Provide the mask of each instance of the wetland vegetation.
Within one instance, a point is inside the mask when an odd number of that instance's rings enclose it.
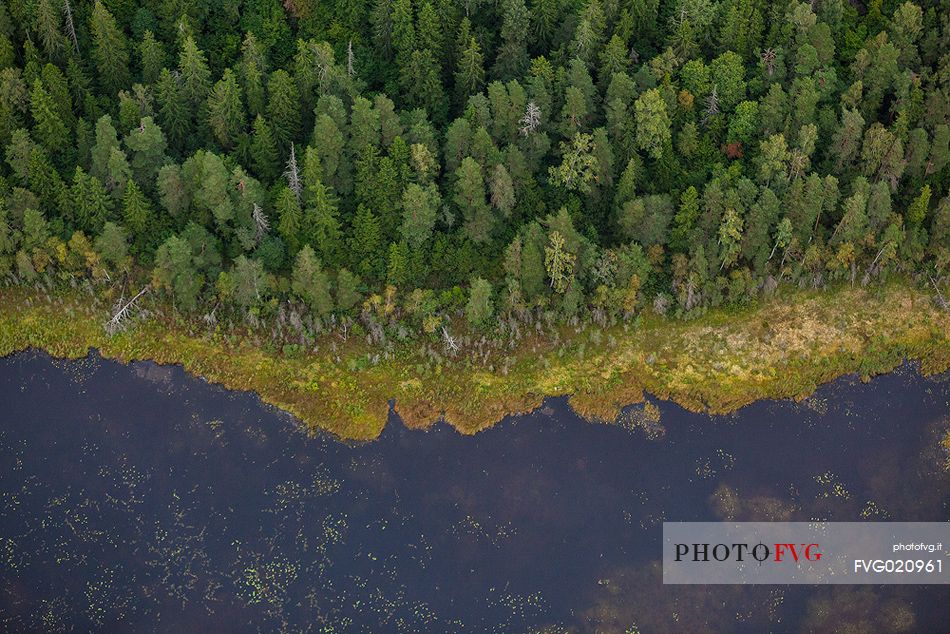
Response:
[[[760,398],[805,397],[821,384],[849,372],[865,377],[891,370],[906,359],[918,360],[926,373],[940,372],[950,367],[950,313],[934,305],[931,296],[899,283],[867,289],[840,288],[833,291],[804,291],[742,310],[715,310],[692,320],[676,321],[646,313],[634,323],[606,329],[591,327],[555,329],[512,346],[487,339],[466,343],[453,355],[435,339],[391,344],[382,362],[377,348],[356,338],[344,343],[330,334],[306,351],[276,348],[266,342],[282,339],[274,330],[246,328],[234,333],[155,308],[153,313],[121,333],[110,335],[101,326],[109,319],[109,307],[82,293],[46,296],[17,289],[0,290],[0,355],[35,347],[63,357],[84,357],[93,346],[105,356],[122,360],[147,359],[182,365],[190,372],[230,388],[256,391],[264,401],[288,410],[311,426],[351,439],[374,439],[384,427],[391,398],[407,426],[426,427],[441,417],[468,434],[488,427],[510,413],[535,409],[545,396],[569,395],[572,408],[589,418],[614,422],[623,406],[642,400],[646,392],[675,400],[689,409],[728,412]]]
[[[345,438],[378,436],[392,397],[409,425],[428,425],[442,413],[461,430],[478,431],[510,412],[532,409],[544,395],[570,394],[578,412],[608,420],[647,390],[692,407],[723,411],[765,396],[797,396],[846,371],[870,375],[912,357],[934,371],[948,367],[945,315],[950,254],[950,25],[943,5],[934,2],[790,3],[765,0],[449,0],[146,2],[33,0],[0,3],[0,287],[3,353],[34,346],[74,357],[95,346],[108,356],[171,362],[231,387],[256,390],[267,400]]]

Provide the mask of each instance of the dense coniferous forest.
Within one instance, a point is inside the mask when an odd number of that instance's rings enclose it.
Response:
[[[365,327],[443,333],[446,320],[462,314],[475,329],[530,321],[615,323],[647,309],[678,315],[747,302],[788,288],[870,284],[896,272],[939,289],[950,271],[950,3],[944,2],[706,0],[127,0],[20,0],[0,3],[0,274],[13,283],[122,289],[127,297],[145,284],[182,314],[233,319],[292,318],[308,333],[359,319]]]

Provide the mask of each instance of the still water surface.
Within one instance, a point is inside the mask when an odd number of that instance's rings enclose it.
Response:
[[[302,433],[290,417],[260,403],[256,396],[211,386],[175,367],[107,362],[95,355],[67,363],[33,351],[0,359],[0,631],[207,632],[279,631],[340,632],[709,632],[860,631],[949,631],[950,587],[663,587],[658,560],[663,520],[851,520],[950,521],[950,476],[939,440],[950,427],[950,376],[924,379],[908,366],[866,384],[842,378],[802,403],[760,402],[724,418],[689,413],[671,403],[659,402],[659,423],[633,406],[621,425],[590,424],[576,417],[561,398],[469,438],[440,423],[427,432],[406,430],[393,415],[379,441],[355,446]]]

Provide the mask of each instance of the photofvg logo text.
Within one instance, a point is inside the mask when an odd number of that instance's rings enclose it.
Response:
[[[950,583],[950,561],[941,544],[950,542],[950,523],[850,522],[665,522],[663,526],[663,579],[666,584],[883,584]]]
[[[679,543],[675,544],[675,561],[680,562],[687,558],[694,562],[723,562],[731,560],[738,562],[753,560],[763,564],[767,562],[782,564],[788,562],[819,561],[823,558],[820,543],[774,543],[770,545],[762,542],[752,545],[745,543],[715,543]]]

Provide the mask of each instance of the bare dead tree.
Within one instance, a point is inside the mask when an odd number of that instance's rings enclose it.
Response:
[[[766,69],[767,74],[771,77],[773,75],[775,68],[776,53],[774,49],[769,48],[761,53],[761,59]]]
[[[284,175],[287,179],[289,189],[294,193],[298,203],[301,201],[302,186],[299,171],[295,154],[295,146],[292,142],[290,151],[290,155]]]
[[[459,346],[455,338],[450,334],[445,326],[442,326],[442,334],[443,342],[447,350],[450,350],[453,354],[459,351]]]
[[[521,125],[520,131],[522,135],[526,137],[530,134],[536,131],[540,124],[541,111],[534,101],[530,101],[527,105],[525,113],[519,121]]]
[[[354,56],[352,44],[352,40],[348,41],[347,54],[347,72],[350,77],[354,77],[356,73],[354,67]]]
[[[216,315],[217,304],[211,311],[203,315],[202,319],[209,328],[213,328],[218,322]]]
[[[878,270],[877,263],[890,245],[890,243],[886,243],[879,251],[874,259],[865,271],[862,277],[862,285],[865,286],[870,282],[872,276],[877,275],[879,271]]]
[[[262,208],[255,202],[253,205],[252,214],[252,218],[255,225],[255,240],[258,242],[266,235],[270,228],[269,221]]]
[[[687,280],[686,287],[686,296],[684,306],[687,312],[699,303],[699,296],[696,290],[694,279],[691,277]]]
[[[340,327],[342,331],[341,337],[342,341],[346,342],[348,338],[351,321],[349,317],[345,317],[341,319]]]
[[[77,54],[80,53],[77,36],[74,25],[71,6],[69,0],[64,0],[63,11],[65,18],[65,26],[66,32],[73,44]]]
[[[290,307],[287,316],[287,320],[288,324],[296,333],[301,334],[304,332],[305,328],[303,320],[300,314],[295,307]]]
[[[885,245],[881,248],[869,267],[869,271],[874,270],[875,266],[885,251],[892,243],[885,243]]]
[[[120,298],[115,305],[111,317],[105,325],[106,332],[111,335],[121,331],[135,315],[137,312],[137,307],[136,303],[148,290],[150,286],[144,286],[132,299],[127,302],[123,302],[123,298]]]

